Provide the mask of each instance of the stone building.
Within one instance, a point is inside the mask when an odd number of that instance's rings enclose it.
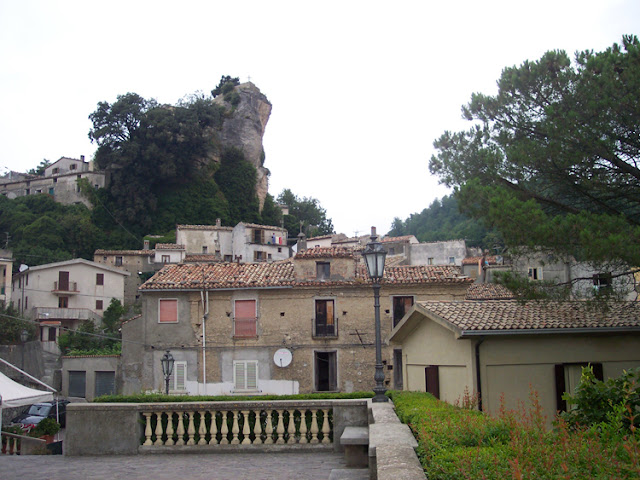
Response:
[[[105,186],[106,176],[104,172],[94,170],[92,162],[86,162],[83,155],[80,159],[62,157],[45,169],[44,175],[33,175],[10,172],[5,176],[0,178],[0,194],[12,199],[22,196],[38,194],[47,194],[53,197],[56,202],[67,204],[82,203],[91,208],[90,202],[80,193],[78,179],[85,179],[96,188],[101,188]]]
[[[122,375],[124,393],[162,389],[163,381],[160,360],[165,350],[170,350],[176,362],[170,386],[172,391],[193,394],[282,394],[321,391],[350,391],[370,390],[374,385],[375,341],[373,290],[358,250],[336,247],[310,249],[297,254],[294,258],[278,262],[185,264],[167,266],[141,286],[142,316],[123,325]],[[386,385],[390,388],[401,388],[402,376],[401,352],[388,347],[389,332],[414,302],[426,300],[462,300],[471,281],[461,276],[460,268],[453,266],[402,266],[386,268],[381,290],[381,317]],[[279,361],[290,354],[291,362],[285,365]]]
[[[0,306],[8,305],[11,299],[12,283],[12,278],[13,258],[11,250],[4,250],[0,249]]]

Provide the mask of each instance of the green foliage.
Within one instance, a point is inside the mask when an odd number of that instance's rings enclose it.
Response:
[[[594,426],[601,429],[613,426],[618,432],[627,432],[631,424],[636,428],[640,427],[640,368],[631,369],[623,372],[620,376],[609,379],[603,382],[595,378],[592,366],[583,367],[581,381],[573,395],[567,394],[563,397],[570,407],[568,411],[562,413],[562,419],[572,426]]]
[[[567,53],[560,51],[547,52],[540,60],[504,69],[498,83],[499,90],[496,96],[473,94],[470,103],[463,108],[463,115],[475,125],[467,131],[445,133],[433,143],[438,152],[430,161],[430,171],[440,177],[442,183],[459,188],[458,200],[465,211],[499,230],[508,246],[542,247],[611,270],[640,265],[640,249],[628,248],[640,241],[640,146],[637,141],[637,131],[640,124],[640,45],[636,36],[624,36],[621,45],[615,44],[604,52],[577,52],[573,65]]]
[[[417,452],[426,475],[431,480],[450,480],[477,478],[491,480],[535,478],[540,479],[597,479],[601,480],[638,478],[640,471],[640,447],[637,431],[627,430],[627,436],[610,437],[582,429],[569,429],[563,421],[554,430],[548,431],[536,394],[532,393],[531,408],[527,410],[509,411],[502,409],[497,417],[491,417],[476,411],[461,409],[437,400],[429,394],[416,392],[391,392],[397,414],[402,421],[409,424],[419,443]]]
[[[309,237],[331,234],[335,233],[331,219],[327,217],[326,210],[321,207],[317,199],[309,197],[304,197],[301,199],[297,196],[289,189],[284,189],[277,198],[279,204],[283,204],[289,206],[289,214],[284,216],[284,228],[287,228],[289,238],[296,238],[301,229]]]
[[[29,435],[33,437],[38,437],[46,435],[55,435],[60,430],[61,426],[57,421],[51,418],[47,417],[47,418],[42,419],[30,433]]]
[[[223,395],[217,396],[208,396],[196,395],[192,396],[184,395],[167,395],[160,393],[149,393],[134,395],[106,395],[95,398],[93,401],[97,403],[148,403],[171,402],[203,402],[218,401],[222,402],[245,401],[297,400],[347,399],[352,399],[373,398],[373,392],[354,392],[350,393],[319,393],[309,394],[287,395],[227,396]]]
[[[117,355],[121,353],[120,330],[119,332],[120,321],[126,310],[117,299],[112,299],[109,306],[105,311],[103,319],[103,329],[98,329],[92,321],[85,321],[75,330],[64,333],[58,337],[58,345],[63,355]]]
[[[38,166],[27,171],[28,174],[33,175],[44,175],[46,168],[51,165],[50,161],[46,159],[43,159]]]
[[[255,190],[257,175],[255,167],[246,160],[242,151],[235,148],[231,148],[224,151],[222,155],[220,168],[216,171],[214,178],[226,198],[235,199],[228,206],[229,218],[225,219],[230,224],[235,224],[241,221],[256,223],[260,220],[259,211],[259,202]]]
[[[441,200],[435,199],[430,206],[419,213],[410,215],[405,221],[395,218],[387,235],[394,236],[414,235],[421,242],[427,242],[465,239],[468,245],[485,248],[493,253],[502,246],[502,240],[496,231],[485,228],[481,222],[461,213],[458,207],[458,203],[454,195],[446,195]]]
[[[221,94],[225,95],[228,94],[234,90],[234,87],[240,84],[240,80],[239,77],[232,77],[223,75],[220,80],[219,84],[210,92],[214,98]]]
[[[0,303],[0,345],[17,344],[21,343],[21,333],[26,330],[28,333],[28,341],[36,339],[37,335],[37,328],[35,324],[27,319],[21,316],[17,310],[11,305],[5,307]]]
[[[268,194],[266,196],[261,214],[261,224],[275,226],[279,226],[283,220],[282,211],[276,203],[272,195]]]

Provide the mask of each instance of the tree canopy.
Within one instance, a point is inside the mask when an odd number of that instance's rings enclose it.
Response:
[[[335,233],[331,218],[327,217],[326,209],[322,208],[317,198],[307,197],[300,198],[289,189],[284,189],[277,198],[278,203],[288,206],[289,210],[289,214],[284,216],[284,227],[287,229],[289,238],[296,238],[301,230],[309,237],[324,235]]]
[[[548,51],[539,60],[504,69],[498,83],[498,93],[494,96],[474,93],[469,104],[462,108],[463,117],[475,124],[468,131],[446,132],[433,143],[438,153],[432,156],[429,165],[430,171],[440,177],[442,183],[456,188],[457,197],[465,211],[499,229],[508,245],[546,248],[555,252],[573,256],[580,261],[623,268],[640,266],[640,152],[640,45],[636,36],[624,36],[621,45],[616,44],[602,52],[584,51],[576,53],[574,63],[564,51]]]

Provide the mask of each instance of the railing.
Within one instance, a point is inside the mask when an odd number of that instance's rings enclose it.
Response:
[[[285,405],[290,402],[249,402],[237,405],[234,409],[230,405],[202,404],[175,404],[165,406],[161,404],[148,404],[150,409],[141,411],[140,415],[144,426],[144,437],[140,444],[144,446],[215,445],[282,445],[305,444],[331,444],[333,440],[333,407],[329,404],[325,406],[311,405],[303,406],[300,401]]]
[[[47,307],[34,307],[32,311],[33,318],[39,320],[59,320],[63,319],[76,320],[90,320],[97,321],[102,317],[90,309],[84,308],[69,308]]]
[[[54,287],[52,291],[53,292],[75,293],[79,293],[78,289],[77,288],[77,282],[67,282],[66,284],[62,283],[60,285],[58,281],[54,281]]]
[[[13,434],[6,432],[2,432],[2,447],[0,451],[2,455],[17,455],[38,454],[42,454],[46,452],[46,441],[42,439]]]

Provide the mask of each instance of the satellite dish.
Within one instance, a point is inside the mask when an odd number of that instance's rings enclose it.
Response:
[[[28,269],[29,268],[28,265],[24,264],[21,264],[19,268],[19,272],[22,272]]]
[[[286,367],[291,364],[292,359],[292,355],[291,351],[285,348],[281,348],[275,352],[274,357],[274,362],[277,366],[282,367]]]

